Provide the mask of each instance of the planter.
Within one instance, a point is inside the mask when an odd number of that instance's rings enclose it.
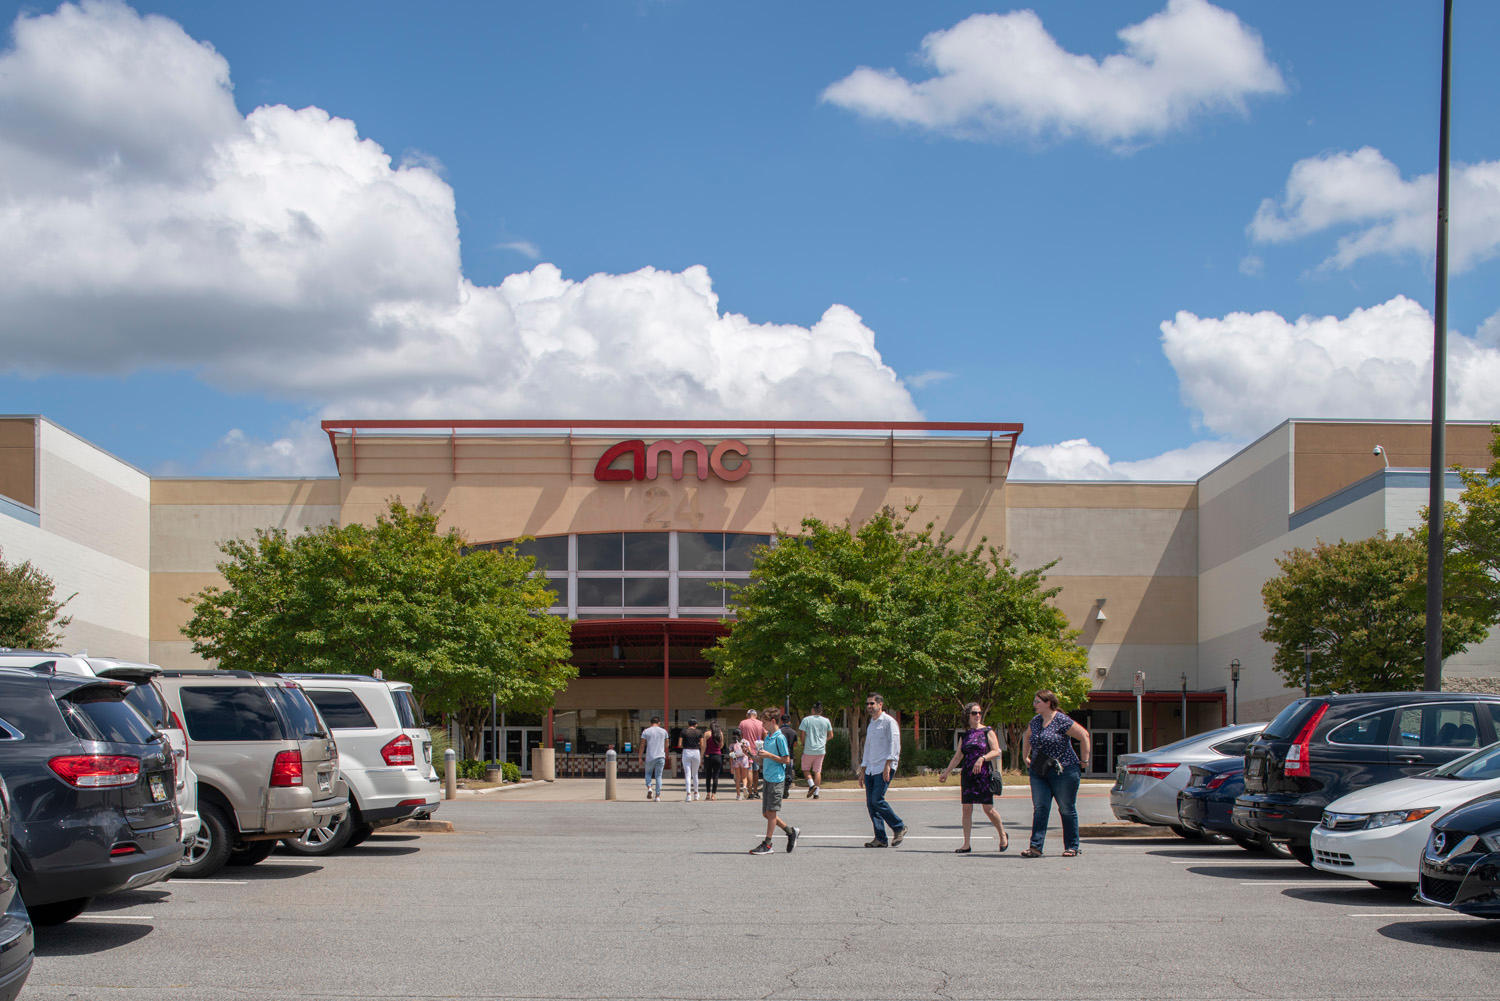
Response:
[[[556,781],[556,769],[555,748],[538,746],[531,749],[531,769],[533,778],[549,782]]]

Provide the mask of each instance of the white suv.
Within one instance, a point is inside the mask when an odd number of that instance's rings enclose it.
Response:
[[[338,747],[342,776],[348,784],[351,808],[343,821],[326,828],[311,828],[295,838],[282,839],[285,846],[298,854],[327,855],[364,841],[373,830],[409,819],[429,816],[441,805],[441,784],[432,762],[432,746],[429,732],[419,724],[409,684],[356,675],[284,674],[298,682],[328,724]]]

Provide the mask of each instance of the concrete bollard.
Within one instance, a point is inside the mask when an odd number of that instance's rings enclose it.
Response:
[[[611,746],[606,750],[605,761],[605,800],[617,800],[617,773],[618,767],[616,750]]]
[[[448,800],[456,799],[457,790],[457,752],[451,747],[444,751],[444,798]]]

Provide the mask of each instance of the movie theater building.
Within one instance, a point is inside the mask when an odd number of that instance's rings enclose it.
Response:
[[[476,546],[500,546],[519,538],[558,592],[554,613],[573,619],[573,657],[580,674],[545,715],[504,717],[497,736],[504,757],[527,766],[530,747],[552,737],[561,768],[592,768],[604,746],[632,741],[653,712],[680,726],[690,716],[738,721],[742,707],[715,704],[702,651],[726,628],[722,583],[746,580],[757,548],[810,515],[835,523],[864,520],[882,508],[917,505],[917,516],[969,547],[983,540],[1009,550],[1023,567],[1057,561],[1048,578],[1088,653],[1094,693],[1079,715],[1096,735],[1092,772],[1109,774],[1118,755],[1136,748],[1138,725],[1149,747],[1238,718],[1265,719],[1296,695],[1272,672],[1259,589],[1289,547],[1410,528],[1426,500],[1427,424],[1399,422],[1286,421],[1195,482],[1021,482],[1008,479],[1021,425],[1003,423],[396,421],[325,421],[338,475],[324,478],[177,478],[148,476],[38,416],[0,418],[0,544],[7,560],[33,559],[75,598],[66,645],[177,667],[203,666],[179,631],[190,615],[183,599],[216,582],[220,542],[262,529],[373,521],[390,498],[429,503]],[[1500,684],[1500,643],[1493,639],[1447,662],[1449,687]],[[1488,425],[1449,424],[1448,461],[1472,467],[1488,465]],[[923,742],[945,747],[952,735],[928,720]],[[1145,681],[1139,717],[1132,688],[1138,672]],[[1234,660],[1242,665],[1237,687],[1229,674]]]

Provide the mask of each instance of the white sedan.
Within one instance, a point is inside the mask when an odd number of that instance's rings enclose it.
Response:
[[[1311,835],[1313,865],[1321,870],[1366,880],[1381,888],[1409,890],[1417,883],[1420,857],[1434,822],[1452,810],[1480,796],[1500,791],[1500,743],[1496,743],[1422,774],[1375,785],[1343,796],[1329,804]]]

